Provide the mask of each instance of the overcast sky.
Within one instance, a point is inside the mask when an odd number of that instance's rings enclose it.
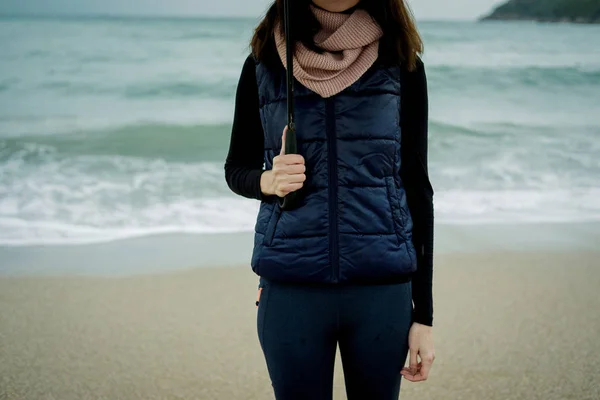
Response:
[[[258,17],[272,0],[0,0],[0,13],[5,14],[24,13],[47,14],[89,14],[129,14],[174,15],[234,15]],[[494,5],[502,0],[409,0],[417,19],[473,19],[491,10]]]

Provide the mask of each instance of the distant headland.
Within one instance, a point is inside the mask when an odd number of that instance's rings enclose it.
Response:
[[[490,14],[481,18],[481,20],[526,20],[546,22],[560,22],[597,24],[600,23],[600,0],[510,0],[494,9]]]

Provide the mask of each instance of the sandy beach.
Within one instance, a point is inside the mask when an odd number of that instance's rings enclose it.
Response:
[[[146,399],[271,399],[272,394],[255,328],[256,277],[247,266],[226,268],[200,268],[186,271],[143,275],[103,277],[67,276],[41,277],[0,277],[0,399]],[[404,380],[401,399],[600,399],[600,341],[597,336],[600,331],[600,252],[490,252],[478,254],[447,253],[437,256],[434,286],[436,363],[427,383],[414,384]],[[338,363],[334,391],[335,399],[344,399],[343,378]]]

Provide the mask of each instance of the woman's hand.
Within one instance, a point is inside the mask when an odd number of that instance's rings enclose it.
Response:
[[[266,194],[275,194],[280,197],[284,197],[289,193],[300,189],[306,179],[305,173],[305,161],[302,155],[296,154],[285,154],[285,142],[287,127],[283,130],[282,141],[282,145],[280,154],[274,157],[272,170],[264,171],[261,177],[261,190]]]
[[[431,368],[435,358],[432,331],[432,327],[414,322],[409,330],[409,341],[410,357],[409,368],[405,367],[401,370],[401,374],[408,380],[412,382],[419,382],[427,379]],[[417,362],[417,355],[419,356],[421,362]]]

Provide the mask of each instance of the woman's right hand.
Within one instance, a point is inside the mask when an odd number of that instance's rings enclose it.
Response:
[[[283,198],[289,193],[301,189],[306,178],[305,171],[305,161],[302,155],[298,154],[285,154],[285,145],[287,126],[283,129],[282,140],[282,145],[280,154],[274,157],[273,162],[273,168],[263,173],[261,179],[261,190],[266,194],[274,194]]]

